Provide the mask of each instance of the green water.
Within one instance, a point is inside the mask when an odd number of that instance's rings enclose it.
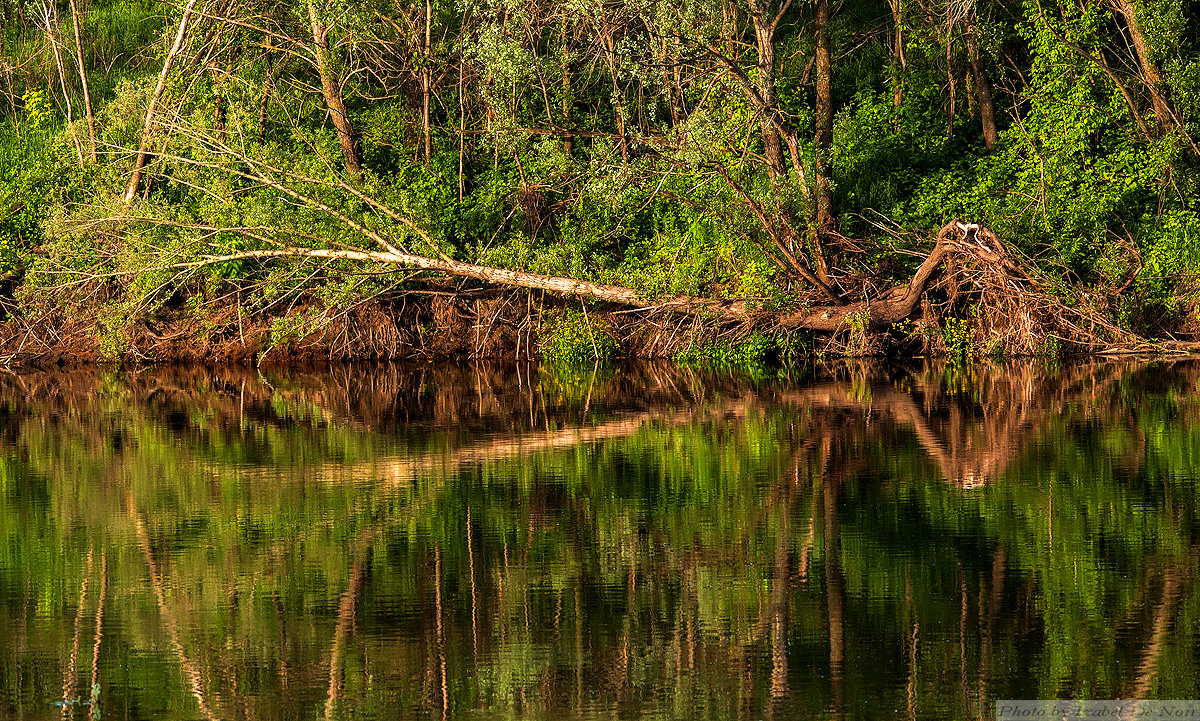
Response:
[[[968,369],[831,364],[773,377],[649,367],[565,374],[524,366],[372,366],[305,372],[241,369],[42,372],[0,376],[0,718],[207,719],[607,719],[988,718],[996,698],[1200,698],[1198,480],[1200,476],[1200,363],[1096,363],[1049,368],[1026,363]]]

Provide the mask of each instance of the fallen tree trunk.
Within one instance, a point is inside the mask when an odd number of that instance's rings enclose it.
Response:
[[[587,298],[645,309],[662,308],[697,311],[708,309],[740,316],[741,302],[727,304],[720,301],[690,297],[679,297],[662,303],[645,298],[632,289],[561,277],[550,276],[427,257],[395,251],[359,251],[286,247],[277,249],[250,251],[206,257],[197,261],[179,264],[175,267],[192,267],[239,260],[297,257],[345,260],[370,261],[438,272],[480,280],[487,283],[540,290],[571,297]]]
[[[751,308],[744,300],[724,300],[687,296],[658,299],[647,297],[630,288],[465,263],[448,259],[438,259],[397,251],[360,251],[285,247],[209,256],[175,267],[193,267],[240,260],[294,257],[379,262],[473,278],[487,283],[545,291],[568,297],[587,298],[631,307],[645,311],[657,311],[709,316],[713,321],[734,323],[762,319],[771,316]],[[871,329],[883,329],[912,315],[919,306],[921,298],[947,256],[953,252],[966,253],[986,262],[1011,266],[999,241],[991,231],[974,224],[965,224],[955,220],[945,225],[939,233],[937,243],[908,283],[894,287],[876,299],[841,305],[815,306],[802,311],[772,318],[780,327],[830,332],[846,328],[857,319]]]

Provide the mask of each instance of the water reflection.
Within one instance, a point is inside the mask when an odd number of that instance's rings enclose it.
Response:
[[[0,716],[19,718],[889,718],[987,718],[996,698],[1197,698],[1196,485],[1200,448],[1199,364],[1099,363],[1052,368],[1016,363],[973,368],[828,365],[768,380],[651,366],[563,375],[525,366],[384,366],[287,373],[246,369],[53,372],[0,376]]]

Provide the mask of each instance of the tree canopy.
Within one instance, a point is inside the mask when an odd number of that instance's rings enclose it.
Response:
[[[675,353],[658,335],[722,337],[722,324],[789,338],[795,329],[832,334],[840,351],[898,348],[953,351],[956,328],[978,352],[1032,353],[1131,344],[1138,338],[1185,338],[1194,325],[1200,223],[1200,4],[1183,0],[864,0],[545,1],[189,0],[184,3],[41,1],[30,6],[0,2],[0,214],[0,264],[8,273],[9,354],[32,327],[77,332],[101,355],[147,354],[166,336],[234,338],[251,354],[343,330],[363,355],[427,355],[448,344],[411,332],[424,322],[433,335],[452,325],[431,299],[448,292],[472,327],[512,326],[468,353],[536,351],[548,321],[587,298],[599,302],[586,321],[631,352]],[[970,231],[953,234],[961,252],[937,258],[923,286],[913,276],[954,220],[989,230],[1003,253],[979,256]],[[394,320],[390,342],[367,339],[367,307]],[[641,330],[634,333],[612,303],[634,306]],[[1014,272],[985,282],[979,272],[999,264]]]

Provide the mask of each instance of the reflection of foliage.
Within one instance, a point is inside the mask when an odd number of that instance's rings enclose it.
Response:
[[[153,715],[194,716],[194,699],[165,634],[130,514],[142,516],[189,663],[204,670],[200,688],[217,708],[243,698],[253,716],[312,717],[324,702],[340,604],[358,558],[371,559],[344,666],[340,713],[370,717],[440,713],[444,659],[447,705],[455,716],[483,706],[492,715],[553,716],[584,703],[599,718],[683,711],[700,718],[725,718],[732,703],[766,708],[777,663],[786,682],[788,716],[820,716],[834,703],[828,673],[830,578],[844,579],[845,698],[857,708],[886,713],[912,677],[922,714],[969,717],[995,697],[1120,696],[1137,678],[1153,616],[1167,607],[1178,629],[1192,628],[1200,608],[1194,585],[1200,440],[1194,369],[1165,366],[1125,375],[1116,367],[1058,371],[1014,367],[917,371],[892,382],[853,369],[794,386],[778,380],[752,389],[682,372],[545,374],[515,368],[519,379],[468,368],[460,376],[354,369],[309,379],[236,371],[192,378],[181,372],[62,374],[4,382],[4,459],[0,467],[0,635],[30,639],[28,653],[9,646],[0,673],[6,688],[58,661],[44,657],[70,648],[82,570],[88,549],[107,554],[109,590],[100,668],[104,711],[138,707]],[[456,466],[452,451],[481,444],[473,418],[538,439],[577,422],[580,397],[590,397],[594,428],[634,418],[623,431],[572,444],[532,446],[520,454],[478,452]],[[1196,694],[1197,664],[1190,635],[1167,635],[1157,659],[1157,697]],[[945,464],[1008,449],[1003,463],[974,487],[960,487]],[[45,709],[62,692],[57,682],[14,692]],[[967,668],[971,707],[962,707],[960,668]],[[935,459],[925,435],[932,432],[950,459]],[[1167,577],[1177,578],[1178,600],[1164,601]],[[784,623],[785,649],[773,645],[774,623]],[[96,577],[84,615],[95,612]]]
[[[573,406],[586,405],[593,395],[599,398],[609,395],[611,391],[607,386],[617,373],[617,369],[609,364],[597,364],[590,366],[583,364],[551,363],[544,366],[539,376],[539,386],[548,402],[554,406]]]

